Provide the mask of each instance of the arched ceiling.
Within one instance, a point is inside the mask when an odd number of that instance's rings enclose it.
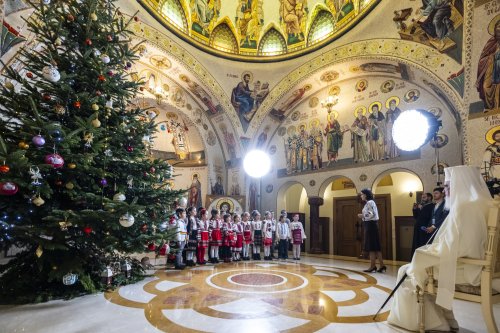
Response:
[[[277,1],[251,0],[236,0],[232,1],[208,0],[139,0],[139,3],[151,13],[164,26],[183,40],[208,53],[230,59],[242,61],[279,61],[296,57],[320,48],[341,36],[358,23],[375,7],[380,0],[351,0],[347,1],[329,0],[281,0]]]

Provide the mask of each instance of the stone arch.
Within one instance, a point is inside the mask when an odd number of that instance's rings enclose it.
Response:
[[[327,178],[322,182],[319,188],[318,196],[323,198],[328,187],[334,181],[340,178],[346,178],[352,181],[355,185],[355,190],[357,190],[356,184],[354,180],[350,177],[340,174],[336,174],[338,175],[334,175]]]
[[[330,66],[358,59],[369,60],[387,60],[402,63],[412,67],[422,72],[436,83],[436,87],[442,90],[450,99],[450,103],[457,113],[460,114],[462,123],[466,122],[465,116],[460,112],[463,108],[462,100],[457,91],[444,80],[448,75],[448,71],[459,71],[461,66],[449,57],[428,46],[415,42],[397,39],[374,39],[355,42],[334,48],[323,53],[291,71],[275,86],[261,105],[247,131],[246,135],[254,135],[267,115],[286,93],[314,74]],[[441,66],[443,64],[449,66]]]
[[[420,181],[423,187],[424,183],[420,175],[416,172],[410,169],[397,167],[396,168],[392,168],[384,171],[377,175],[371,185],[370,189],[373,190],[383,177],[392,173],[397,172],[404,172],[409,173],[417,177]]]
[[[307,189],[305,185],[298,181],[292,180],[281,185],[278,191],[277,192],[276,203],[276,207],[277,211],[281,211],[280,210],[285,208],[286,206],[286,193],[288,189],[294,185],[301,185],[304,190],[306,191],[306,198],[310,195],[307,193]]]

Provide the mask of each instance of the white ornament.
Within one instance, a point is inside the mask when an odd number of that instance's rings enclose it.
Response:
[[[94,49],[93,52],[94,56],[97,57],[101,55],[101,53],[98,49]]]
[[[119,222],[121,226],[125,227],[129,227],[133,225],[135,221],[135,218],[127,213],[120,218]]]
[[[120,193],[116,193],[113,197],[113,201],[124,201],[126,200],[126,196],[124,194]]]
[[[43,76],[45,79],[51,82],[56,82],[60,80],[60,74],[56,67],[52,66],[45,66],[42,70]]]
[[[102,54],[101,56],[101,60],[104,64],[108,64],[110,61],[110,57],[106,54]]]
[[[63,276],[63,284],[66,285],[72,285],[78,280],[78,276],[77,274],[69,273]]]
[[[49,0],[42,0],[42,3],[45,5],[49,5],[51,1]]]
[[[107,102],[106,100],[105,106],[108,108],[112,108],[113,106],[113,102],[112,100],[108,100]]]

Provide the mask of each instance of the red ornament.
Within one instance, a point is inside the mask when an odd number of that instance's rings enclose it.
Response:
[[[18,185],[12,182],[8,181],[4,183],[0,183],[0,195],[5,195],[9,196],[13,195],[17,193],[19,189]]]
[[[134,148],[131,146],[129,144],[126,148],[127,152],[131,152],[129,153],[133,152]]]
[[[155,243],[151,243],[149,244],[148,245],[148,250],[153,251],[156,249],[156,245]]]
[[[112,36],[111,35],[107,35],[107,41],[110,42],[113,40]]]
[[[155,173],[156,170],[155,167],[152,166],[150,169],[151,174],[152,173]]]
[[[144,178],[145,177],[149,176],[148,175],[148,174],[145,170],[143,173]]]
[[[45,156],[45,163],[53,166],[53,168],[59,168],[63,167],[64,163],[64,159],[58,154],[54,153],[55,154],[49,154]]]
[[[79,101],[75,101],[74,104],[73,104],[75,108],[80,108],[81,106],[81,102]]]
[[[51,99],[51,95],[47,94],[43,94],[43,100],[46,101],[50,101]]]
[[[98,90],[95,92],[96,96],[101,96],[102,94],[103,93],[99,90]]]
[[[106,73],[110,76],[113,76],[115,74],[111,71],[109,71]]]
[[[85,44],[89,46],[93,44],[92,43],[91,39],[87,38],[85,41]]]
[[[31,79],[33,78],[33,73],[29,72],[27,72],[26,76]]]
[[[160,250],[159,253],[159,255],[165,255],[169,253],[170,251],[170,249],[169,244],[164,244]]]
[[[9,166],[4,164],[5,165],[1,165],[0,168],[0,173],[4,173],[4,174],[9,172],[10,171],[10,167]]]
[[[98,80],[103,82],[104,81],[106,80],[105,76],[101,74],[98,76]]]
[[[144,232],[145,232],[149,229],[148,228],[147,224],[143,224],[141,227],[141,231]]]
[[[63,183],[62,180],[58,179],[55,181],[55,185],[58,186],[62,186]]]
[[[67,15],[67,20],[71,22],[75,21],[74,20],[74,16],[70,14]]]
[[[90,226],[87,226],[83,228],[83,232],[88,236],[93,230]]]

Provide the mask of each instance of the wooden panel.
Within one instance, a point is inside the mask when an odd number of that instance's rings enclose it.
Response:
[[[361,206],[358,202],[357,197],[347,197],[343,198],[334,199],[334,222],[333,220],[334,228],[333,227],[335,244],[334,249],[334,254],[345,256],[357,257],[360,253],[361,249],[360,244],[361,228],[361,224],[356,215],[361,211]]]
[[[320,233],[321,249],[322,249],[324,253],[330,253],[329,246],[330,240],[329,242],[330,230],[329,232],[330,218],[328,217],[321,217],[319,218],[320,228]]]

